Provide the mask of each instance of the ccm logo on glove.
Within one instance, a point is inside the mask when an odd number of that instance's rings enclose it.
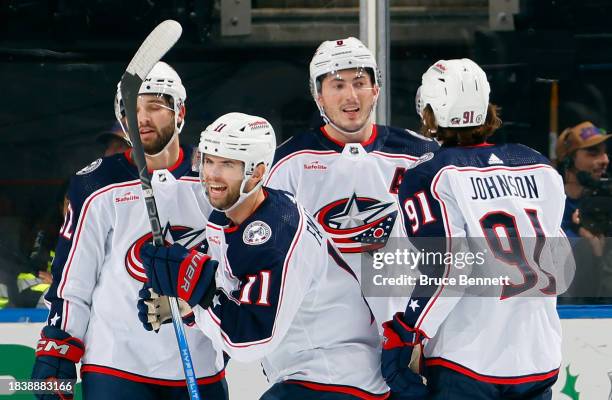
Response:
[[[55,349],[59,355],[66,355],[71,347],[67,344],[59,344],[52,340],[41,339],[38,343],[36,350],[38,352],[42,351],[49,352],[53,352]]]
[[[48,356],[61,358],[69,360],[75,363],[78,363],[84,352],[84,346],[82,342],[76,338],[70,337],[66,334],[66,338],[65,340],[46,337],[43,332],[43,335],[37,344],[36,351],[36,357],[44,356]]]

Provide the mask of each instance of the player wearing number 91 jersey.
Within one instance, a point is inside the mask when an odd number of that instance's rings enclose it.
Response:
[[[556,294],[568,286],[562,271],[570,247],[560,228],[565,198],[562,179],[541,154],[525,146],[513,144],[490,144],[485,141],[501,124],[495,106],[489,103],[489,84],[483,70],[470,59],[437,61],[424,75],[417,97],[417,109],[423,121],[423,131],[442,142],[441,150],[422,157],[407,173],[398,193],[409,239],[422,252],[447,252],[453,255],[455,262],[421,265],[421,275],[431,279],[419,279],[405,311],[384,324],[385,341],[382,360],[383,375],[392,389],[411,390],[406,383],[415,374],[399,362],[418,345],[423,345],[424,363],[420,372],[427,377],[429,399],[550,399],[550,387],[556,379],[561,360],[561,326],[556,310]],[[458,264],[460,252],[474,254],[473,263]],[[496,276],[508,279],[485,280]],[[463,286],[458,284],[463,275]],[[475,278],[468,282],[465,277]]]

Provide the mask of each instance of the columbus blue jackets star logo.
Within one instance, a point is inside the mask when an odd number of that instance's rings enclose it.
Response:
[[[162,232],[162,236],[166,245],[177,243],[189,249],[195,249],[202,251],[200,248],[206,238],[205,233],[205,229],[195,229],[184,226],[173,226],[167,223]],[[147,279],[140,255],[140,249],[146,243],[152,243],[152,234],[149,232],[138,239],[129,247],[125,257],[125,266],[129,274],[135,279],[141,282],[146,282]]]
[[[321,208],[315,215],[319,223],[330,235],[340,251],[344,253],[355,253],[371,251],[384,247],[392,230],[397,216],[397,212],[394,202],[383,202],[369,197],[358,197],[355,192],[351,197],[335,201]]]

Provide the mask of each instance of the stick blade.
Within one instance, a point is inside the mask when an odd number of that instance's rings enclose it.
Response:
[[[181,36],[182,32],[182,27],[177,21],[171,20],[166,20],[159,24],[146,38],[128,65],[126,72],[139,77],[141,81],[144,81],[147,75],[158,61],[171,49]]]

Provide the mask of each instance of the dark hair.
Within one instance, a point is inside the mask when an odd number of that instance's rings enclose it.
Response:
[[[434,138],[443,142],[443,146],[450,147],[476,145],[486,142],[487,138],[493,135],[495,131],[501,127],[502,121],[499,116],[500,108],[489,102],[485,122],[482,126],[450,128],[438,126],[432,108],[428,104],[423,111],[423,118],[421,132],[424,136]]]

